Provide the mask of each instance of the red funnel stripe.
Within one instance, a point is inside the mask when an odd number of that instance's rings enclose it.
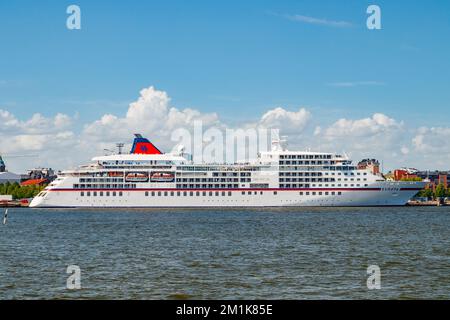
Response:
[[[162,154],[162,152],[147,139],[138,134],[136,134],[136,138],[134,140],[133,146],[130,153],[133,154]]]

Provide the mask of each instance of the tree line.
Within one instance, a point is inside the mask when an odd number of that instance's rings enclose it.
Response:
[[[446,189],[444,185],[442,184],[437,185],[434,192],[431,188],[421,190],[417,195],[416,197],[423,197],[436,199],[437,198],[441,198],[450,197],[450,188]]]
[[[34,197],[45,188],[45,186],[33,185],[25,186],[21,186],[19,183],[15,182],[14,183],[6,182],[7,183],[0,184],[0,195],[12,195],[13,199],[33,198]]]

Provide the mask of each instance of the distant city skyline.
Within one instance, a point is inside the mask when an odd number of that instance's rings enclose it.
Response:
[[[91,157],[114,147],[114,142],[130,143],[133,133],[141,132],[168,152],[175,144],[169,137],[178,128],[192,129],[194,121],[202,120],[206,127],[231,128],[279,128],[281,133],[289,136],[290,149],[314,149],[333,152],[347,152],[356,161],[365,158],[376,158],[383,162],[385,171],[403,166],[427,170],[450,170],[450,117],[449,112],[450,88],[450,3],[446,1],[354,1],[244,1],[211,2],[203,1],[125,2],[87,1],[0,2],[0,36],[2,40],[0,59],[0,149],[9,171],[21,173],[34,166],[45,166],[62,169],[88,162]],[[381,7],[382,30],[367,30],[367,7],[372,3]],[[81,8],[81,30],[67,30],[67,7],[74,4]],[[39,154],[29,158],[7,158],[12,154]]]

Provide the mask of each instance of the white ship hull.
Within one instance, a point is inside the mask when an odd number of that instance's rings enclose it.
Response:
[[[373,188],[341,191],[341,195],[336,195],[338,191],[314,190],[317,195],[313,195],[311,190],[307,196],[305,190],[277,190],[275,195],[273,190],[269,191],[254,190],[250,191],[236,190],[232,191],[222,190],[213,191],[209,190],[205,191],[201,190],[196,191],[182,190],[153,190],[154,197],[151,190],[122,190],[122,196],[112,196],[112,190],[107,197],[106,190],[102,191],[98,190],[96,197],[81,196],[80,191],[66,190],[49,192],[46,197],[35,197],[29,207],[74,207],[97,208],[161,208],[204,207],[333,207],[356,206],[404,206],[418,191],[417,187],[411,188],[405,187],[399,188],[397,182],[393,191],[389,189]],[[104,193],[100,197],[100,192]],[[335,191],[335,195],[330,194]],[[321,191],[322,195],[317,194]]]

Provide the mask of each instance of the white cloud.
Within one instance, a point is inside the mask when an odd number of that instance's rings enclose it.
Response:
[[[416,151],[426,153],[432,153],[439,152],[443,155],[448,155],[450,152],[450,128],[440,127],[422,127],[417,130],[415,135],[412,139],[412,144]]]
[[[19,133],[35,134],[44,133],[54,132],[65,129],[70,127],[72,123],[71,117],[67,115],[59,113],[53,118],[47,118],[42,115],[38,113],[32,115],[30,119],[23,121],[18,120],[15,116],[8,111],[0,109],[0,133],[8,134]]]
[[[302,132],[305,128],[309,122],[311,118],[311,113],[304,108],[301,108],[297,111],[288,111],[278,106],[277,108],[270,110],[263,115],[260,120],[258,124],[261,127],[272,129],[282,129],[284,134],[298,134]]]
[[[336,82],[330,83],[327,85],[334,87],[348,87],[367,86],[384,86],[385,84],[384,82],[376,81],[355,81],[353,82]]]
[[[408,147],[403,146],[402,148],[401,146],[401,153],[405,155],[409,154],[410,151]]]
[[[208,113],[204,114],[197,110],[189,108],[181,110],[170,106],[170,99],[166,92],[156,90],[153,86],[140,91],[140,96],[137,101],[130,104],[125,117],[121,118],[111,114],[104,115],[102,118],[85,126],[82,135],[85,140],[101,141],[105,143],[129,140],[133,133],[139,133],[162,142],[162,148],[168,149],[172,147],[169,139],[173,131],[180,128],[191,128],[195,121],[202,121],[204,126],[208,126],[220,124],[217,114],[213,113]]]
[[[93,156],[103,153],[103,149],[113,149],[116,142],[126,142],[129,148],[133,133],[140,133],[149,138],[164,151],[171,151],[175,144],[171,139],[172,133],[181,128],[192,131],[195,122],[202,121],[203,131],[213,127],[222,130],[229,128],[238,129],[233,125],[222,122],[216,113],[204,113],[191,107],[182,109],[171,106],[170,98],[166,92],[151,87],[141,90],[137,100],[129,105],[123,117],[113,114],[106,114],[96,120],[86,124],[80,132],[73,132],[72,125],[75,118],[60,113],[52,117],[45,117],[40,114],[34,114],[28,119],[20,120],[8,111],[0,109],[0,151],[7,154],[34,153],[40,154],[38,158],[8,161],[11,170],[23,171],[31,166],[51,166],[58,169],[63,169],[85,163]],[[332,152],[346,151],[356,160],[368,157],[373,157],[383,160],[388,169],[404,166],[411,166],[426,169],[444,169],[449,167],[450,153],[450,128],[409,128],[401,121],[380,113],[375,113],[369,117],[358,119],[341,118],[329,125],[314,122],[310,111],[305,108],[290,111],[279,106],[262,114],[260,118],[243,124],[241,128],[256,128],[279,129],[281,135],[289,135],[289,148],[300,150],[307,148]]]
[[[317,126],[314,131],[313,136],[307,143],[317,150],[325,150],[333,152],[346,152],[356,161],[365,158],[376,158],[380,160],[384,160],[388,168],[394,168],[398,166],[402,166],[408,161],[406,147],[409,141],[406,137],[407,131],[402,121],[398,121],[378,112],[369,117],[360,119],[349,119],[343,118],[338,120],[326,127]]]
[[[323,132],[325,138],[330,139],[345,137],[349,138],[354,137],[359,138],[372,136],[384,133],[391,133],[402,129],[403,123],[395,120],[381,113],[376,113],[372,116],[373,117],[355,120],[350,120],[343,118],[337,121],[329,127]]]
[[[331,20],[324,18],[318,18],[299,14],[291,15],[286,14],[281,16],[292,21],[300,22],[310,24],[316,25],[320,25],[332,27],[345,28],[352,27],[353,25],[352,23],[345,21],[341,21]]]

